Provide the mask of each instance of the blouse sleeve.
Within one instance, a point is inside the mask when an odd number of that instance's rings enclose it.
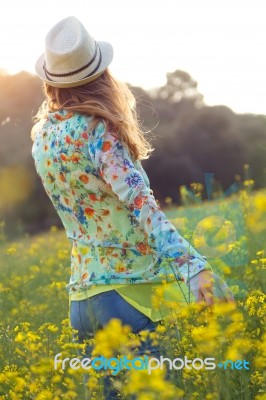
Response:
[[[185,239],[181,237],[172,223],[170,222],[157,204],[150,188],[146,183],[140,169],[135,167],[131,157],[127,148],[120,140],[116,132],[105,130],[104,123],[99,123],[94,130],[92,139],[89,145],[89,152],[95,167],[102,178],[131,213],[139,226],[147,232],[148,236],[148,242],[151,248],[163,258],[169,258],[174,259],[174,264],[177,268],[176,272],[188,283],[188,280],[202,270],[207,269],[212,270],[205,257],[199,254]]]

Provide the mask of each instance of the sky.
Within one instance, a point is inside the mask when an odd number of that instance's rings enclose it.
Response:
[[[137,86],[149,89],[163,85],[166,81],[166,73],[180,69],[189,73],[198,83],[198,89],[203,94],[207,105],[226,105],[237,113],[253,113],[266,114],[266,59],[265,55],[266,25],[266,4],[264,0],[138,0],[131,1],[119,0],[79,0],[69,1],[53,0],[37,1],[1,0],[0,9],[0,36],[1,40],[0,67],[12,73],[24,70],[34,73],[35,60],[44,52],[44,42],[47,32],[60,20],[72,15],[80,20],[94,39],[108,41],[114,46],[114,58],[109,70],[118,78]]]

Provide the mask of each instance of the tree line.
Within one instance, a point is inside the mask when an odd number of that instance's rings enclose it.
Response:
[[[167,74],[167,79],[164,86],[148,91],[129,85],[136,97],[140,120],[147,132],[146,137],[152,144],[155,149],[149,159],[143,160],[142,164],[148,175],[154,194],[162,208],[170,197],[173,204],[179,205],[181,201],[179,188],[185,185],[189,187],[193,182],[204,183],[206,173],[214,173],[214,182],[219,191],[224,191],[236,181],[254,180],[254,189],[266,187],[266,115],[244,114],[236,114],[228,106],[220,105],[210,107],[205,104],[203,94],[199,93],[196,82],[188,72],[178,70]],[[48,228],[52,225],[62,225],[36,174],[31,153],[32,142],[30,136],[34,116],[43,100],[40,79],[26,72],[21,72],[15,75],[9,75],[1,71],[0,76],[0,221],[4,221],[7,235],[12,237],[23,232],[34,233]],[[247,164],[249,173],[247,177]]]

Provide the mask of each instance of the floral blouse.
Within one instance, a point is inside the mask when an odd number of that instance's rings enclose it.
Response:
[[[38,127],[32,149],[36,170],[41,179],[46,192],[53,204],[72,243],[70,280],[66,287],[69,294],[81,293],[96,285],[153,283],[168,282],[175,280],[185,281],[204,269],[211,269],[205,257],[201,255],[178,233],[157,204],[150,188],[150,182],[139,160],[133,162],[126,145],[123,144],[116,132],[107,130],[103,122],[99,122],[94,130],[90,129],[91,116],[61,110],[49,113],[46,120]]]

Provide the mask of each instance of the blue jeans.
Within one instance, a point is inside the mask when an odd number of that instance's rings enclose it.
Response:
[[[73,340],[83,344],[84,339],[93,338],[96,331],[103,328],[112,318],[116,318],[120,319],[122,324],[130,325],[133,333],[137,334],[143,330],[154,331],[156,327],[161,321],[154,322],[130,304],[115,290],[111,290],[93,296],[84,300],[75,301],[71,301],[70,308],[70,321],[72,328],[78,331],[76,336],[74,334]],[[147,350],[149,350],[148,356],[160,358],[160,351],[158,347],[152,345],[150,338],[142,341],[135,356],[145,355]],[[118,398],[118,392],[112,387],[110,376],[105,376],[103,380],[105,400],[114,400]],[[81,356],[91,358],[92,346],[87,345],[85,353]],[[84,383],[86,383],[88,377],[84,373]],[[90,394],[87,391],[87,396]]]

